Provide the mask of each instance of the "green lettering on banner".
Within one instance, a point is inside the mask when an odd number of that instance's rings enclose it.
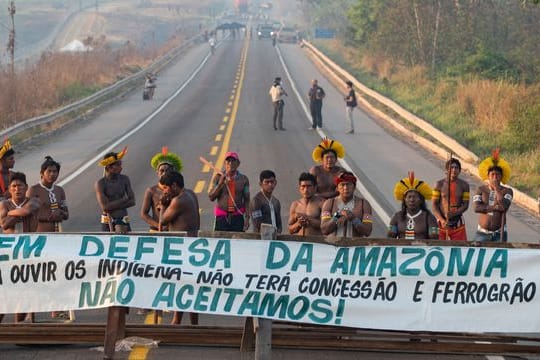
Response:
[[[390,270],[390,276],[396,276],[397,272],[397,256],[395,247],[385,247],[383,253],[377,272],[377,276],[383,276],[384,269]]]
[[[189,251],[194,254],[189,257],[190,264],[194,266],[205,266],[207,265],[212,268],[216,267],[218,262],[223,263],[219,266],[226,268],[230,268],[231,264],[230,263],[231,259],[230,240],[218,240],[213,252],[207,249],[209,246],[209,240],[201,238],[194,241],[189,247]]]
[[[44,235],[38,235],[32,243],[32,237],[29,235],[22,235],[17,237],[0,237],[0,249],[6,249],[13,248],[11,255],[11,257],[6,254],[0,254],[0,261],[8,261],[12,259],[15,260],[23,258],[23,259],[27,259],[33,256],[36,257],[40,257],[43,249],[45,246],[48,238]]]
[[[97,281],[93,284],[89,282],[85,282],[81,283],[81,289],[79,299],[79,307],[93,307],[105,305],[107,300],[110,302],[106,304],[114,304],[118,303],[124,305],[128,304],[133,298],[135,291],[135,284],[133,280],[129,279],[124,279],[118,284],[115,279],[110,279],[105,282],[106,283],[102,291],[103,281]]]
[[[167,307],[172,307],[174,303],[175,291],[175,283],[169,282],[163,282],[157,292],[152,303],[152,307],[156,308],[159,307],[160,303],[165,302]]]
[[[197,311],[206,311],[208,307],[207,305],[209,298],[207,294],[211,292],[213,288],[206,286],[201,286],[198,291],[195,300],[193,308]]]
[[[289,295],[282,295],[278,297],[276,302],[276,294],[268,293],[263,297],[258,315],[267,315],[273,318],[278,311],[279,311],[278,317],[285,320],[286,316],[287,307],[289,300]]]
[[[128,254],[129,246],[119,246],[122,244],[129,244],[130,240],[130,236],[111,236],[110,240],[109,249],[107,256],[110,258],[122,259],[126,259],[129,257],[126,255],[121,255],[116,253],[121,253]]]
[[[506,278],[507,276],[508,257],[508,253],[507,249],[496,249],[492,257],[491,258],[487,268],[485,272],[485,276],[489,278],[494,270],[499,269],[501,278]]]
[[[164,264],[182,265],[183,261],[179,258],[182,256],[182,252],[181,248],[177,249],[173,247],[176,245],[184,245],[184,239],[176,237],[165,237],[164,240],[164,248],[161,261]],[[177,257],[180,259],[173,259]]]
[[[315,299],[312,304],[312,312],[308,313],[308,318],[312,321],[319,324],[324,324],[330,322],[334,316],[331,307],[332,305],[330,301],[326,299]]]
[[[293,271],[297,271],[300,266],[305,266],[308,273],[312,271],[313,244],[301,244],[300,248],[296,257],[293,263],[292,268]]]
[[[98,237],[94,236],[84,235],[82,239],[80,251],[79,252],[79,256],[99,256],[103,254],[104,250],[104,245],[102,241]]]
[[[290,257],[290,251],[286,243],[279,242],[275,242],[273,241],[269,243],[269,247],[266,262],[266,269],[278,269],[283,267],[289,263]]]
[[[155,250],[154,246],[150,247],[146,247],[145,244],[150,244],[154,245],[158,242],[156,237],[146,236],[142,236],[138,238],[137,246],[134,259],[137,260],[141,260],[144,253],[145,254],[152,254],[156,251]]]
[[[231,310],[234,304],[235,300],[237,296],[243,294],[243,290],[242,289],[230,288],[226,288],[225,290],[224,288],[224,293],[228,295],[226,302],[225,301],[224,311],[229,312],[231,312]]]
[[[250,316],[255,316],[261,313],[259,311],[260,299],[261,293],[256,291],[249,291],[246,295],[241,304],[238,310],[238,315],[243,315],[248,310]]]

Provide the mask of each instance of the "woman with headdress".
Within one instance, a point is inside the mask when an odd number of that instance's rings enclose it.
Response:
[[[513,189],[502,185],[502,183],[507,184],[510,177],[510,167],[508,163],[499,156],[499,148],[493,151],[492,155],[481,162],[478,169],[480,178],[486,182],[478,188],[473,198],[475,212],[479,214],[478,226],[475,238],[476,241],[497,241],[508,242],[508,236],[506,222],[506,214],[511,204],[513,197]]]
[[[146,188],[140,214],[141,218],[150,225],[150,231],[166,231],[167,229],[160,228],[160,213],[159,209],[160,199],[163,193],[158,184]],[[170,152],[167,147],[163,147],[161,152],[158,153],[153,156],[150,162],[151,165],[159,178],[168,172],[173,171],[181,172],[182,168],[182,160],[177,154]]]
[[[333,180],[340,174],[346,170],[337,165],[337,159],[345,157],[345,150],[342,144],[338,141],[325,138],[314,149],[312,153],[312,157],[315,162],[321,163],[321,165],[317,165],[312,167],[309,172],[315,176],[317,180],[317,194],[326,199],[333,198],[339,194],[336,190],[336,185]]]
[[[390,221],[388,229],[388,238],[397,238],[410,240],[419,239],[438,239],[438,226],[435,216],[426,208],[426,200],[431,199],[432,193],[431,187],[426,183],[414,177],[414,172],[409,172],[409,176],[398,181],[394,188],[394,195],[395,199],[402,202],[401,210],[394,214]]]

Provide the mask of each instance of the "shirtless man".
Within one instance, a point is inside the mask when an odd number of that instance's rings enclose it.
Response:
[[[355,195],[354,194],[357,179],[351,172],[344,172],[336,178],[336,183],[339,194],[337,197],[325,200],[322,207],[321,214],[321,231],[323,235],[331,235],[347,237],[352,237],[369,236],[372,231],[372,208],[368,201]]]
[[[302,197],[292,202],[289,213],[288,229],[290,234],[301,235],[322,235],[320,227],[321,221],[321,208],[325,199],[316,194],[317,181],[315,176],[309,173],[305,172],[300,174],[298,181],[299,183],[299,191]]]
[[[161,176],[159,183],[163,193],[160,201],[160,205],[162,213],[162,224],[168,226],[168,231],[186,231],[189,237],[193,237],[197,236],[200,225],[200,221],[199,206],[197,196],[192,190],[184,188],[184,177],[178,172],[174,171],[170,171]],[[184,313],[175,311],[170,324],[180,324]],[[192,325],[198,325],[198,313],[190,313],[190,320]]]
[[[105,175],[95,183],[95,191],[98,203],[102,210],[101,224],[103,232],[126,232],[131,230],[129,220],[127,209],[135,205],[135,198],[129,178],[125,175],[121,174],[122,168],[122,163],[121,159],[125,156],[128,148],[124,148],[120,153],[110,152],[105,155],[103,160],[100,161],[99,165],[105,168]]]
[[[439,231],[439,240],[467,240],[466,230],[464,221],[463,214],[468,208],[470,195],[469,184],[458,177],[461,170],[461,164],[459,160],[455,158],[451,158],[445,165],[447,177],[438,181],[435,185],[432,196],[432,209],[433,215],[437,218]],[[450,186],[447,184],[450,179]]]
[[[195,237],[200,227],[199,202],[196,195],[192,190],[184,188],[184,178],[179,172],[171,171],[160,177],[159,183],[163,193],[160,202],[162,209],[162,223],[167,226],[169,231],[186,231],[189,237]]]
[[[59,176],[60,164],[51,157],[47,155],[41,166],[40,175],[40,182],[29,188],[27,195],[28,198],[35,198],[39,200],[40,204],[38,215],[38,221],[37,232],[57,232],[61,231],[60,226],[61,222],[68,219],[69,215],[64,189],[54,184]]]
[[[168,228],[164,228],[160,221],[159,203],[163,193],[158,184],[156,184],[146,189],[144,196],[140,214],[141,218],[150,225],[150,232],[157,231],[166,231]],[[167,147],[163,147],[161,152],[155,155],[151,160],[151,165],[158,175],[158,180],[166,173],[173,171],[181,172],[182,166],[182,162],[179,156],[171,152],[169,152]]]
[[[501,182],[507,183],[510,175],[510,167],[503,159],[498,158],[498,151],[495,151],[493,156],[484,160],[479,166],[479,174],[482,179],[488,182],[478,188],[473,198],[475,212],[479,214],[478,226],[475,238],[476,241],[483,241],[508,242],[508,236],[506,222],[506,214],[511,204],[513,197],[513,189],[502,185]],[[501,230],[503,233],[501,237]]]
[[[8,184],[10,175],[15,164],[14,151],[8,138],[0,148],[0,201],[9,198]]]
[[[0,222],[2,226],[4,234],[10,234],[36,232],[38,223],[37,219],[37,215],[40,205],[38,199],[25,197],[28,187],[25,174],[18,172],[12,172],[8,183],[9,198],[0,202]],[[24,321],[27,315],[26,313],[17,313],[15,316],[15,322],[20,322]],[[3,318],[3,314],[0,314],[0,323]],[[30,318],[34,317],[31,313]]]
[[[217,201],[214,209],[215,215],[214,231],[232,231],[239,232],[246,231],[249,227],[250,215],[250,199],[249,182],[248,177],[238,171],[240,163],[238,153],[230,151],[225,154],[225,170],[221,173],[216,173],[212,181],[212,188],[210,189],[209,196],[210,201]]]
[[[321,162],[321,165],[317,165],[312,167],[309,172],[315,176],[317,180],[317,194],[326,199],[333,198],[339,194],[336,190],[336,186],[334,180],[339,174],[345,171],[345,170],[336,164],[338,158],[344,158],[345,152],[343,145],[337,141],[325,138],[313,151],[312,158],[317,162]]]

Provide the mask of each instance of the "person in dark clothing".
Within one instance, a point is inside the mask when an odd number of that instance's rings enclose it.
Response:
[[[312,124],[311,129],[314,130],[318,127],[322,129],[322,120],[323,122],[322,114],[322,110],[323,100],[325,96],[325,92],[323,88],[318,86],[318,82],[315,78],[311,82],[311,87],[308,93],[308,97],[310,102],[310,110],[312,118]]]

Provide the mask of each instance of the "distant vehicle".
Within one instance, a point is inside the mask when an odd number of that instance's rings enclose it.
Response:
[[[265,38],[269,38],[270,40],[274,34],[274,29],[272,25],[262,24],[258,26],[257,31],[257,35],[259,39]]]
[[[299,38],[298,33],[295,28],[289,27],[283,27],[278,31],[277,36],[278,42],[283,43],[297,43]]]

